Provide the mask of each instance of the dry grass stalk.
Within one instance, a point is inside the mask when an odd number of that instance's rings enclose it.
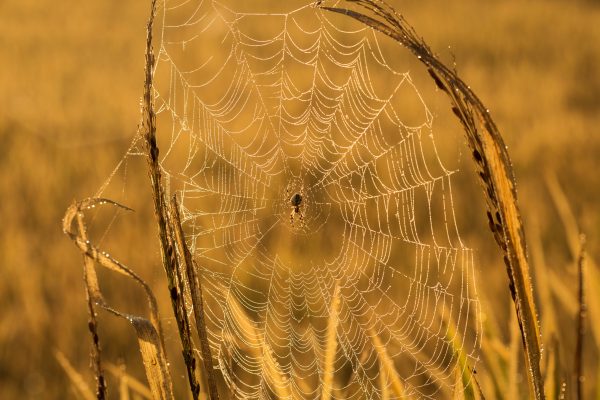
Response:
[[[200,342],[201,351],[208,382],[208,390],[211,400],[215,400],[219,399],[215,374],[212,364],[212,357],[204,317],[204,311],[201,282],[197,273],[198,268],[193,261],[191,254],[186,244],[181,222],[177,200],[176,196],[173,196],[171,203],[171,216],[175,238],[175,241],[185,267],[180,273],[184,278],[180,282],[184,280],[189,285],[196,325],[197,332]],[[183,293],[183,286],[180,291]],[[181,261],[178,265],[181,267]]]
[[[337,350],[338,343],[337,336],[337,329],[339,321],[339,310],[341,302],[340,289],[339,285],[336,283],[332,297],[329,313],[329,317],[326,337],[325,350],[325,355],[323,363],[322,393],[321,398],[323,400],[328,400],[331,398],[333,391],[333,384],[335,368],[335,357]]]
[[[587,306],[586,302],[585,283],[585,261],[586,257],[585,242],[585,236],[581,234],[580,243],[580,251],[578,261],[578,292],[579,308],[577,318],[577,336],[575,353],[574,372],[575,384],[577,399],[583,399],[583,383],[585,379],[583,368],[583,354],[586,331]]]
[[[175,250],[177,243],[175,233],[178,229],[175,225],[175,221],[171,218],[167,218],[167,234],[168,242],[167,247],[168,261],[164,266],[173,279],[176,286],[170,289],[170,296],[179,332],[182,345],[182,352],[187,372],[193,400],[197,400],[201,390],[199,382],[196,375],[197,365],[194,349],[189,318],[184,297],[186,282],[186,275],[182,264],[183,252],[188,248],[181,249],[178,256]],[[172,210],[169,210],[168,217],[172,217]]]
[[[87,255],[83,253],[84,273],[84,278],[89,319],[88,322],[88,328],[92,337],[91,363],[92,363],[96,380],[96,399],[101,400],[106,399],[106,384],[101,361],[101,352],[98,333],[95,304],[104,300],[95,298],[100,291],[96,272],[94,266],[94,261]],[[83,240],[87,242],[88,240],[87,230],[82,213],[77,214],[78,231]]]
[[[87,400],[93,400],[96,398],[86,383],[84,378],[75,369],[71,364],[64,354],[58,350],[54,350],[54,355],[58,362],[66,373],[73,385],[74,390],[82,399]]]
[[[150,319],[119,312],[108,305],[103,299],[98,283],[88,276],[90,295],[95,301],[97,305],[109,312],[130,322],[136,331],[138,342],[150,388],[155,399],[173,399],[172,383],[165,352],[163,335],[156,300],[149,286],[132,270],[92,244],[89,240],[83,238],[80,233],[74,233],[72,229],[73,221],[82,215],[84,211],[95,207],[99,205],[110,204],[125,210],[129,210],[128,208],[106,199],[93,198],[77,202],[67,209],[63,222],[63,232],[72,239],[80,251],[96,263],[108,269],[128,277],[141,285],[146,294],[150,311]]]
[[[487,205],[489,224],[497,243],[503,252],[509,280],[509,286],[515,305],[525,350],[529,383],[534,399],[544,399],[543,384],[540,368],[541,352],[541,340],[535,302],[532,291],[526,248],[526,242],[518,206],[514,175],[508,153],[501,136],[487,109],[470,88],[459,78],[455,72],[438,60],[426,44],[405,20],[383,1],[375,0],[345,0],[348,4],[360,6],[361,12],[345,8],[322,7],[327,10],[347,15],[375,29],[392,38],[410,50],[426,67],[437,86],[449,96],[453,111],[463,126],[479,175]]]
[[[183,291],[184,283],[180,271],[174,245],[173,229],[170,225],[168,205],[162,184],[162,176],[159,161],[159,151],[156,140],[156,115],[154,110],[153,93],[153,77],[155,62],[153,50],[153,25],[156,12],[156,0],[152,0],[150,14],[147,24],[147,31],[145,59],[145,77],[141,128],[144,136],[155,214],[157,221],[162,263],[167,276],[169,293],[183,348],[183,355],[193,399],[197,400],[200,392],[200,385],[196,376],[196,366],[191,337],[191,332],[183,297]]]

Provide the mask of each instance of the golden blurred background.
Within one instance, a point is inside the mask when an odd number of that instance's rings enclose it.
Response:
[[[89,365],[89,340],[80,255],[61,231],[61,217],[71,201],[93,195],[124,155],[138,126],[143,81],[145,24],[149,8],[147,2],[100,1],[94,2],[22,0],[0,2],[0,153],[2,193],[0,251],[0,398],[65,398],[73,396],[70,382],[55,358],[54,350],[61,351],[91,384]],[[562,224],[549,196],[545,176],[556,176],[568,197],[582,231],[588,235],[588,252],[597,260],[600,250],[600,219],[598,213],[600,133],[600,8],[598,1],[493,1],[459,0],[449,5],[434,1],[391,1],[446,63],[454,62],[459,73],[487,105],[504,136],[513,160],[526,230],[539,230],[547,267],[562,277],[568,288],[576,289],[576,272]],[[128,191],[137,193],[128,203],[137,212],[119,220],[102,243],[135,269],[156,289],[167,324],[172,318],[157,248],[147,243],[156,240],[148,188],[143,159],[127,178]],[[466,168],[453,192],[460,193],[464,207],[457,206],[460,228],[468,243],[478,251],[479,295],[485,298],[482,312],[498,314],[502,339],[509,340],[510,304],[505,270],[485,223],[485,214],[472,171]],[[100,315],[100,337],[107,360],[124,362],[134,377],[143,378],[135,337],[127,323]],[[140,309],[138,292],[126,290],[128,283],[107,275],[104,289],[113,301],[132,311]],[[574,318],[565,311],[560,315],[562,327],[572,329],[562,337],[568,370],[575,336]],[[585,362],[590,369],[589,394],[597,375],[598,346],[590,338]],[[179,352],[176,335],[167,338],[171,361],[177,365]],[[174,373],[175,385],[182,394],[188,382]],[[469,206],[471,196],[477,207]]]

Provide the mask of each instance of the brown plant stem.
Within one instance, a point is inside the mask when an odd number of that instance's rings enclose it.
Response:
[[[209,395],[211,400],[218,400],[219,398],[214,370],[212,364],[212,357],[205,324],[201,282],[197,273],[198,269],[193,260],[185,239],[180,217],[177,197],[173,196],[171,203],[171,210],[175,240],[178,247],[179,253],[183,258],[185,268],[182,273],[186,282],[188,283],[192,300],[197,332],[200,339],[200,343],[201,351],[208,382]]]
[[[92,337],[92,348],[90,356],[93,367],[96,380],[96,396],[98,400],[102,400],[106,399],[106,383],[103,371],[101,359],[101,350],[99,341],[97,320],[96,317],[95,303],[103,300],[96,298],[95,293],[99,293],[98,283],[93,259],[88,254],[83,254],[84,272],[84,278],[87,304],[89,317],[88,324],[88,328]],[[87,230],[82,213],[78,213],[77,218],[78,230],[81,237],[84,241],[88,241]]]
[[[90,198],[75,203],[68,208],[63,219],[63,231],[75,244],[84,255],[94,262],[83,264],[85,268],[94,268],[96,264],[114,272],[124,275],[141,285],[146,294],[150,313],[150,319],[121,312],[108,305],[104,300],[100,290],[95,271],[86,273],[86,282],[90,295],[96,305],[112,314],[129,321],[135,329],[139,347],[149,385],[154,398],[168,400],[173,399],[173,391],[164,344],[164,339],[156,300],[149,286],[132,270],[91,243],[90,240],[84,239],[79,231],[73,231],[72,225],[74,220],[83,218],[83,211],[103,205],[111,205],[123,210],[131,210],[126,207],[107,199],[97,198]]]
[[[196,378],[195,369],[195,361],[191,341],[191,333],[181,289],[183,283],[177,276],[178,262],[173,243],[172,233],[169,226],[168,213],[162,182],[161,170],[159,164],[159,151],[156,141],[156,115],[154,110],[153,93],[153,75],[155,60],[153,49],[153,24],[156,11],[156,0],[151,1],[151,12],[147,24],[147,31],[145,61],[145,76],[143,100],[142,130],[144,134],[148,165],[149,176],[151,181],[152,193],[155,214],[157,221],[162,263],[168,279],[168,287],[174,314],[176,319],[183,349],[183,355],[187,370],[189,382],[193,398],[197,399],[200,392],[200,386]]]
[[[540,366],[541,354],[541,336],[529,270],[525,236],[518,205],[514,174],[508,152],[501,135],[485,106],[465,82],[461,80],[456,73],[441,62],[403,17],[382,0],[345,0],[346,4],[359,6],[366,14],[348,8],[332,7],[321,7],[329,11],[346,15],[392,38],[412,52],[425,66],[439,89],[447,94],[452,104],[452,110],[462,124],[476,166],[486,202],[489,225],[497,243],[503,253],[509,281],[509,289],[515,305],[525,351],[529,384],[533,399],[544,399],[543,384]]]

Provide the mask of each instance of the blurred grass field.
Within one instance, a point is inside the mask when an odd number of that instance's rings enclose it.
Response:
[[[60,350],[89,381],[89,341],[80,256],[60,231],[60,218],[71,201],[92,195],[106,179],[127,148],[138,124],[143,80],[144,26],[149,7],[145,2],[56,2],[26,0],[0,2],[0,127],[2,190],[0,256],[0,398],[65,398],[72,395],[68,379],[53,355],[54,348]],[[459,73],[488,106],[507,142],[516,172],[520,203],[530,238],[538,230],[545,258],[542,271],[534,258],[536,273],[555,277],[576,295],[576,268],[564,230],[547,189],[545,174],[556,175],[565,192],[581,228],[588,235],[588,253],[597,260],[600,252],[600,217],[598,213],[600,129],[600,3],[592,1],[487,1],[463,0],[442,6],[435,1],[391,2],[445,61],[454,59]],[[171,318],[157,250],[147,251],[147,241],[156,241],[150,203],[142,201],[149,191],[142,161],[139,175],[128,176],[128,186],[140,195],[130,203],[136,212],[117,223],[118,238],[107,237],[103,243],[137,270],[154,288],[161,302],[163,318]],[[487,228],[484,209],[457,205],[462,232],[479,257],[479,288],[484,314],[497,317],[497,340],[506,344],[510,341],[512,306],[507,288],[506,272]],[[100,315],[100,335],[107,359],[124,361],[133,375],[143,379],[135,338],[125,323]],[[565,300],[553,293],[558,305],[555,310],[566,371],[571,369],[575,336],[575,320]],[[588,396],[596,394],[598,343],[588,334],[586,364]],[[104,290],[127,309],[136,310],[139,293],[120,290],[128,284],[112,278]],[[481,197],[471,170],[466,169],[454,190],[464,199]],[[170,359],[177,365],[178,345],[174,336],[167,337]],[[185,390],[187,381],[175,373],[175,386]],[[485,356],[477,371],[489,369]],[[526,392],[526,378],[518,384]],[[540,304],[542,321],[546,304]]]

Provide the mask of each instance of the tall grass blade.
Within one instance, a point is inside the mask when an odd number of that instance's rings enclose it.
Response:
[[[143,133],[147,158],[155,215],[157,221],[162,263],[167,277],[168,285],[173,311],[176,319],[183,350],[183,356],[187,371],[189,384],[193,399],[197,400],[200,392],[200,385],[196,377],[196,365],[192,346],[191,333],[183,296],[183,288],[184,284],[180,272],[180,268],[174,246],[173,229],[169,220],[169,209],[162,184],[162,176],[159,161],[159,149],[157,145],[156,128],[156,117],[153,98],[153,80],[155,61],[153,49],[153,27],[156,10],[156,0],[152,0],[150,14],[146,28],[145,77],[143,98],[142,119],[140,129]]]
[[[180,217],[176,195],[172,197],[171,210],[175,240],[185,268],[181,273],[184,277],[183,279],[188,283],[192,300],[197,332],[200,340],[201,351],[208,382],[208,390],[211,400],[218,400],[219,398],[215,374],[212,364],[212,357],[204,317],[204,310],[201,283],[197,273],[198,268],[194,263],[190,252],[186,243]]]
[[[180,247],[175,233],[182,228],[177,226],[173,217],[174,211],[168,208],[167,213],[167,237],[168,241],[167,246],[168,261],[165,268],[174,280],[175,287],[170,290],[170,296],[175,316],[182,345],[182,352],[188,376],[192,397],[194,400],[198,399],[201,390],[199,382],[196,375],[196,363],[190,323],[184,296],[186,292],[187,275],[183,265],[186,261],[184,254],[187,249],[183,240]],[[179,247],[179,253],[177,254],[176,247]]]
[[[129,268],[92,244],[90,240],[85,239],[78,233],[73,232],[72,227],[74,220],[86,210],[102,205],[109,204],[122,209],[129,210],[128,208],[107,199],[92,198],[75,203],[67,209],[63,222],[63,232],[73,241],[80,251],[96,263],[110,270],[128,277],[138,283],[144,290],[147,298],[150,312],[150,319],[145,318],[120,312],[112,308],[104,301],[98,283],[88,286],[94,290],[90,295],[96,301],[98,306],[113,314],[130,322],[136,331],[139,346],[146,374],[154,399],[173,399],[173,390],[164,345],[164,337],[162,332],[156,300],[149,286],[134,272]]]
[[[506,147],[500,134],[487,109],[471,89],[459,78],[455,72],[439,61],[426,44],[405,20],[383,1],[375,0],[346,0],[345,3],[358,6],[361,11],[335,7],[323,7],[324,9],[349,16],[390,37],[410,50],[426,67],[437,86],[449,96],[453,111],[463,126],[483,188],[488,210],[489,225],[499,246],[503,252],[509,280],[509,287],[513,298],[520,327],[525,351],[530,389],[534,398],[544,399],[543,384],[540,368],[541,352],[541,339],[535,302],[532,291],[525,237],[518,206],[514,174]]]

